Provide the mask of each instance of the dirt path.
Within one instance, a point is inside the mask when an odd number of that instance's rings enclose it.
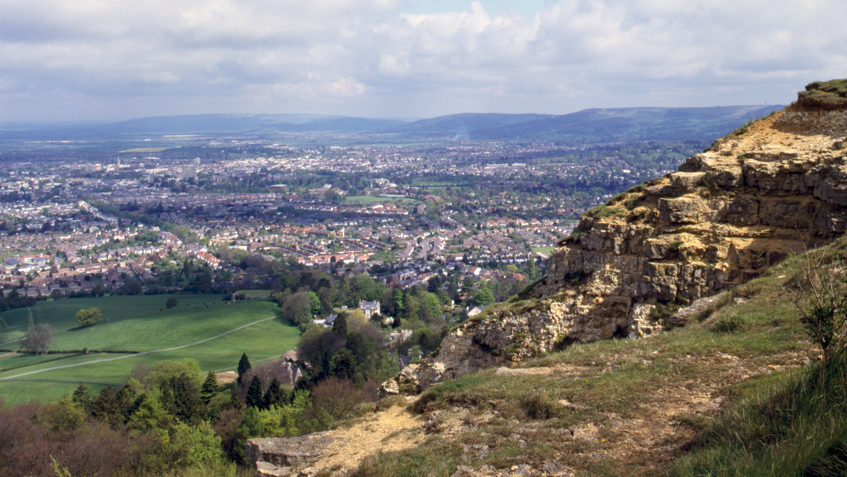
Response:
[[[380,451],[384,452],[399,451],[416,447],[423,443],[425,437],[421,429],[424,422],[421,416],[415,416],[401,406],[395,405],[384,411],[371,414],[350,426],[333,430],[328,434],[337,439],[326,450],[323,457],[312,464],[313,473],[323,470],[331,470],[336,475],[342,475],[357,468],[363,459]]]

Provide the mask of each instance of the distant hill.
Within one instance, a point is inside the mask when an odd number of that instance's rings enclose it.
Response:
[[[148,117],[106,124],[32,125],[28,126],[4,124],[0,130],[0,140],[33,140],[54,139],[59,135],[64,139],[169,134],[219,134],[268,135],[280,133],[355,134],[391,134],[399,139],[482,140],[506,141],[515,140],[535,140],[585,144],[604,142],[650,140],[670,141],[683,140],[711,140],[733,131],[749,119],[767,115],[783,106],[729,106],[708,108],[636,108],[590,109],[564,115],[471,113],[443,116],[411,122],[394,119],[374,119],[339,116],[284,114],[212,114]]]
[[[478,139],[482,131],[501,129],[523,125],[537,121],[557,117],[552,115],[528,114],[497,114],[491,113],[487,114],[465,113],[420,120],[395,128],[391,131],[412,136],[455,136],[459,139]]]
[[[389,119],[373,119],[337,116],[290,114],[269,115],[237,114],[202,114],[188,115],[149,117],[104,124],[0,124],[0,139],[35,140],[55,139],[56,135],[67,139],[74,139],[166,134],[271,134],[279,132],[320,133],[344,133],[348,134],[382,132],[407,123],[408,121]]]
[[[414,122],[394,129],[407,135],[428,137],[453,135],[470,140],[543,140],[590,143],[629,140],[675,140],[708,139],[720,137],[734,130],[749,119],[764,116],[775,110],[780,110],[783,106],[728,106],[708,108],[636,108],[590,109],[564,115],[501,115],[467,114],[441,117]]]
[[[229,133],[233,132],[246,133],[253,133],[281,131],[290,132],[320,132],[353,133],[381,131],[406,123],[399,120],[374,119],[334,116],[310,115],[230,115],[207,114],[203,115],[192,115],[143,118],[115,123],[101,128],[119,133],[163,133],[176,134],[199,133]]]

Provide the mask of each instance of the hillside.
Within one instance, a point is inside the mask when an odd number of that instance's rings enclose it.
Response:
[[[208,114],[142,118],[106,124],[70,125],[4,125],[0,130],[0,141],[56,139],[57,135],[67,139],[131,137],[137,135],[204,135],[231,134],[263,136],[286,133],[349,134],[376,134],[402,140],[493,141],[529,140],[579,144],[590,144],[625,141],[669,141],[702,140],[723,135],[749,119],[768,114],[782,106],[728,106],[708,108],[630,108],[590,109],[564,115],[469,113],[442,116],[415,121],[295,114]]]
[[[641,339],[616,339],[574,344],[564,350],[508,366],[496,366],[435,385],[418,396],[390,397],[366,414],[316,438],[254,440],[254,460],[264,451],[261,475],[448,476],[565,476],[738,475],[842,475],[802,473],[823,460],[830,445],[843,437],[844,417],[818,416],[822,427],[813,429],[820,440],[814,446],[804,442],[810,430],[802,425],[807,409],[778,401],[786,389],[817,379],[817,352],[784,289],[798,272],[798,258],[791,258],[769,269],[763,276],[717,296],[709,306],[689,309],[689,325]],[[782,432],[786,416],[798,415],[799,427],[788,427],[785,442],[770,443],[761,434]],[[820,249],[819,253],[847,258],[847,238]],[[737,433],[741,442],[729,439],[729,449],[715,449],[714,441]],[[293,466],[272,464],[294,463],[294,455],[303,459]],[[739,421],[752,429],[736,429]],[[776,465],[777,472],[766,470],[767,465]]]
[[[524,139],[549,140],[579,143],[629,141],[678,141],[718,137],[728,133],[745,121],[779,110],[782,106],[730,106],[707,108],[624,108],[592,109],[495,128],[481,128],[474,132],[474,137],[480,139]]]
[[[254,452],[253,459],[282,465],[261,464],[265,475],[436,475],[451,476],[606,475],[842,475],[847,469],[847,422],[841,406],[820,406],[821,399],[847,403],[842,361],[834,362],[830,387],[818,388],[818,350],[810,340],[787,290],[797,283],[804,252],[810,250],[837,274],[847,253],[847,194],[847,110],[797,104],[740,128],[684,162],[679,171],[635,187],[587,213],[571,237],[561,240],[551,259],[550,273],[519,295],[452,329],[434,354],[408,367],[382,387],[388,403],[412,402],[403,425],[370,449],[386,449],[362,460],[358,442],[337,443],[342,431],[333,431],[312,442],[302,461],[286,455],[300,443]],[[382,418],[380,414],[349,423],[348,435],[367,429]],[[399,443],[414,443],[411,448],[392,451]]]
[[[676,172],[631,189],[587,213],[571,236],[563,240],[552,255],[549,275],[520,296],[492,308],[447,335],[438,354],[404,371],[389,391],[411,388],[418,392],[438,382],[487,367],[518,362],[569,343],[593,341],[615,337],[643,337],[683,323],[668,320],[677,308],[753,279],[789,255],[827,243],[847,230],[847,170],[843,137],[847,131],[847,110],[808,110],[796,104],[783,111],[745,126],[714,143],[707,151],[688,158]]]

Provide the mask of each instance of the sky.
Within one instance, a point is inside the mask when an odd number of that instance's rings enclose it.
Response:
[[[320,114],[378,118],[421,118],[467,112],[564,114],[588,108],[657,106],[668,107],[699,107],[790,103],[805,83],[847,77],[847,2],[837,0],[273,0],[0,0],[0,121],[97,121],[186,114],[219,113]]]

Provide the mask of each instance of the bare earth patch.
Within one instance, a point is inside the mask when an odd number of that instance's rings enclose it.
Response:
[[[421,416],[415,416],[402,406],[395,405],[384,411],[370,414],[346,427],[336,429],[327,433],[335,441],[323,451],[323,456],[301,472],[306,475],[314,475],[322,471],[331,471],[330,475],[343,475],[357,468],[365,457],[381,452],[401,451],[419,446],[425,439],[424,433],[420,431],[424,421]]]

